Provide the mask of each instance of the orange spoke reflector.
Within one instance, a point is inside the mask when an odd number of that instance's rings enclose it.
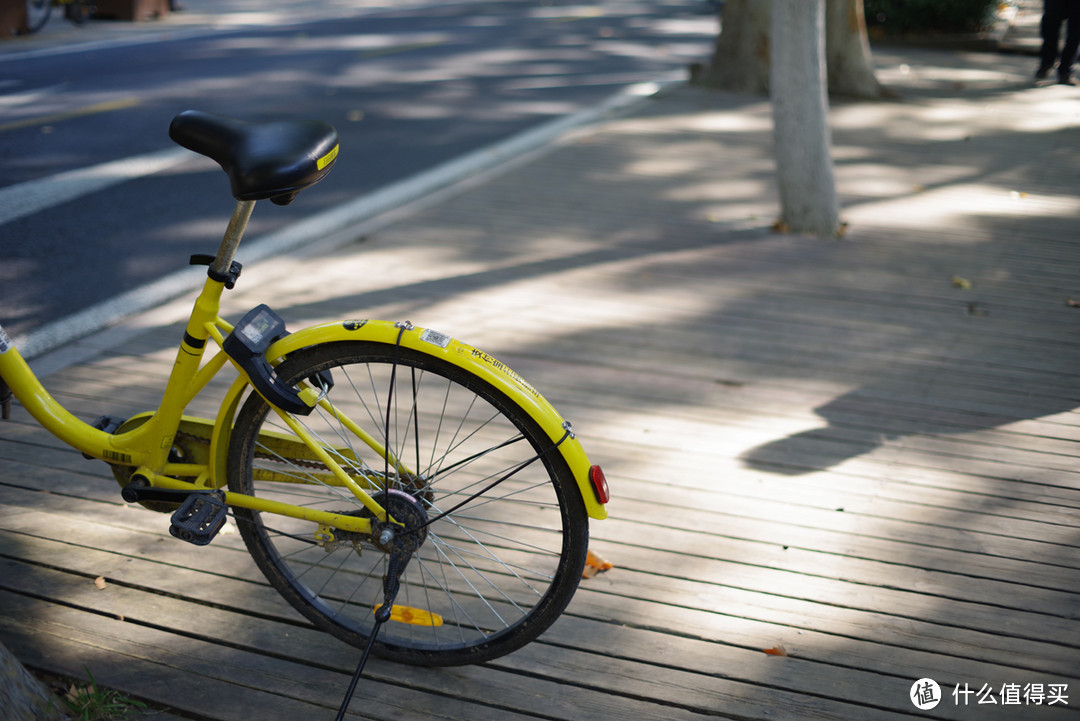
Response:
[[[437,627],[443,625],[443,620],[441,616],[424,610],[395,604],[392,607],[391,615],[389,620],[407,624],[433,627]],[[375,607],[374,611],[378,611],[382,604]]]

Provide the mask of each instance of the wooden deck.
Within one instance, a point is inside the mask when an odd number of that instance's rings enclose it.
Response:
[[[326,257],[295,258],[250,268],[229,300],[234,316],[261,300],[272,303],[293,326],[339,317],[405,318],[455,334],[499,357],[535,383],[573,422],[593,460],[604,465],[614,493],[610,520],[594,524],[592,547],[616,567],[583,583],[568,612],[538,643],[477,668],[421,669],[375,661],[359,687],[351,718],[494,720],[901,719],[1070,719],[1080,710],[1080,312],[1077,244],[1080,102],[1073,88],[1031,88],[1029,58],[895,51],[878,53],[882,78],[906,92],[904,103],[840,105],[834,109],[836,167],[851,231],[840,241],[774,234],[768,107],[760,99],[676,91],[502,176],[400,221]],[[312,630],[268,588],[232,534],[201,550],[169,538],[164,517],[123,504],[106,468],[60,446],[17,409],[0,432],[0,638],[32,667],[94,678],[172,711],[155,715],[217,721],[331,719],[358,652]],[[155,403],[181,332],[167,309],[79,345],[86,359],[48,375],[49,390],[83,417],[139,411]],[[926,676],[940,683],[944,700],[924,713],[909,701],[911,685]],[[1067,703],[1050,704],[1052,686],[1066,685]],[[1043,704],[1017,693],[1042,687]],[[996,705],[977,703],[985,684]]]

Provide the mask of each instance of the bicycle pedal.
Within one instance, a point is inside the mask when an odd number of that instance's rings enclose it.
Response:
[[[223,526],[227,518],[228,508],[222,494],[214,492],[190,494],[172,515],[171,520],[170,533],[175,537],[198,546],[203,546],[210,543]]]

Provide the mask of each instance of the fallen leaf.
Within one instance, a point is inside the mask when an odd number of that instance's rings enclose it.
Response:
[[[782,220],[778,219],[773,223],[772,228],[773,231],[779,233],[785,233],[785,234],[790,232],[790,227],[787,223]]]
[[[102,576],[98,576],[94,581],[94,585],[100,590],[106,589],[106,579]]]
[[[764,653],[771,656],[788,656],[786,649],[781,645],[777,645],[777,646],[763,650]]]
[[[591,578],[601,572],[610,570],[614,565],[607,561],[590,550],[587,553],[586,565],[582,574],[582,578]]]
[[[835,234],[836,238],[844,238],[850,226],[849,222],[841,222]]]
[[[1070,297],[1070,298],[1067,299],[1067,306],[1070,307],[1080,307],[1080,301],[1078,301]]]
[[[952,279],[952,283],[957,287],[966,290],[971,289],[972,285],[971,281],[962,277],[958,276],[954,276]]]

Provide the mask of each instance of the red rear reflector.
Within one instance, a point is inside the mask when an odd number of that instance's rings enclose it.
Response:
[[[589,479],[594,489],[597,499],[600,504],[605,504],[609,502],[610,496],[608,485],[604,473],[599,465],[593,465],[589,471]]]

